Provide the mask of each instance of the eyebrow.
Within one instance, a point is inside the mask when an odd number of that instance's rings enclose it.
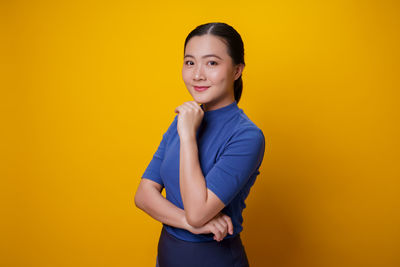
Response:
[[[202,58],[211,57],[216,57],[222,60],[222,58],[214,54],[210,54],[202,56]],[[189,57],[195,58],[193,57],[195,56],[190,55],[185,55],[184,58]]]

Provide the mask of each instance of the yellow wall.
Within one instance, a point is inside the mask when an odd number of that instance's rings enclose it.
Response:
[[[19,1],[2,1],[0,5],[0,59],[1,63],[0,106],[1,121],[0,142],[0,209],[0,266],[154,266],[161,224],[134,206],[133,197],[141,176],[161,139],[162,134],[173,119],[175,107],[191,99],[181,78],[184,38],[194,27],[205,22],[220,21],[229,23],[239,31],[245,43],[244,91],[239,105],[264,132],[267,143],[265,158],[260,175],[246,202],[243,238],[251,266],[292,267],[331,267],[400,266],[399,97],[399,48],[400,10],[398,1],[334,1]]]

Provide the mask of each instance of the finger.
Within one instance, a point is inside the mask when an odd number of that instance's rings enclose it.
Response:
[[[182,113],[184,110],[184,104],[177,106],[174,111],[176,112],[174,113]]]
[[[214,226],[209,227],[211,228],[211,231],[214,235],[213,239],[217,241],[220,237],[220,235],[219,230]]]
[[[223,233],[223,237],[224,237],[228,234],[229,228],[228,229],[228,224],[225,219],[221,217],[219,220],[220,225],[222,226],[224,231]]]
[[[216,240],[218,232],[218,231],[215,227],[212,222],[209,222],[204,226],[206,230],[205,234],[206,233],[210,233],[214,234],[214,240]]]
[[[185,103],[181,106],[182,108],[183,113],[185,111],[190,111],[190,109],[192,109],[191,105],[187,104],[189,103]]]
[[[187,101],[186,103],[185,101],[183,105],[188,108],[192,108],[193,106],[193,105],[192,101]]]
[[[217,238],[216,240],[218,241],[219,240],[223,237],[223,230],[221,226],[216,222],[213,224],[216,232]]]
[[[194,101],[190,101],[189,104],[195,108],[198,109],[200,108],[201,110],[201,108],[198,103]]]
[[[198,104],[193,103],[193,101],[189,101],[191,102],[186,102],[185,105],[188,110],[192,111],[196,111],[200,108],[196,105]]]
[[[224,238],[228,233],[232,233],[233,227],[229,217],[225,215],[224,215],[220,218],[221,222],[221,223],[224,227],[225,233],[223,234],[225,234]],[[229,218],[227,221],[227,217]]]
[[[223,217],[227,224],[228,228],[228,231],[232,236],[233,232],[233,225],[232,221],[230,217],[226,215],[223,216]]]
[[[227,226],[225,225],[226,223],[225,221],[222,223],[218,221],[215,224],[216,226],[219,230],[221,234],[220,236],[220,240],[221,240],[226,236],[227,232]]]
[[[215,220],[226,229],[228,228],[228,224],[225,218],[223,217],[225,216],[220,216],[222,217],[219,217]]]
[[[222,239],[223,237],[223,227],[221,227],[218,223],[214,222],[213,225],[213,229],[214,233],[216,236],[216,240],[218,241]]]

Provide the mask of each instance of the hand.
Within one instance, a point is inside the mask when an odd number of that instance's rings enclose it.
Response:
[[[186,230],[187,230],[195,234],[202,234],[213,233],[214,235],[214,240],[218,241],[218,242],[222,240],[227,234],[228,233],[232,235],[233,233],[233,225],[230,217],[221,212],[216,215],[216,216],[201,227],[194,227],[190,225],[187,223],[188,226]]]
[[[196,136],[197,129],[198,129],[202,121],[204,114],[204,112],[197,102],[193,101],[188,101],[175,108],[175,113],[178,113],[178,119],[177,128],[180,138],[192,137]]]

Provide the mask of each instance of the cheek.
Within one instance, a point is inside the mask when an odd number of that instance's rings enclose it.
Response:
[[[188,83],[189,81],[189,79],[190,75],[188,71],[183,69],[182,72],[182,78],[185,83]]]
[[[221,69],[217,69],[209,72],[207,76],[213,83],[220,83],[225,81],[226,79],[227,74],[226,74],[225,70]]]

